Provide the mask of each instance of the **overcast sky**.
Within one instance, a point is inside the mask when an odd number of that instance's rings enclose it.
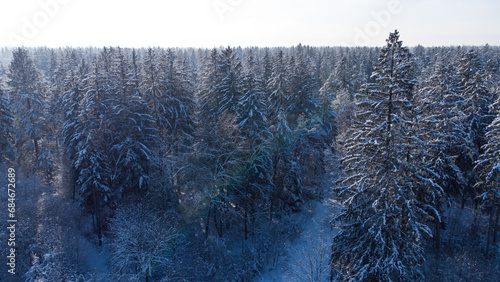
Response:
[[[187,0],[163,1],[143,0],[139,1],[113,0],[0,0],[0,46],[98,46],[147,47],[151,46],[174,47],[259,46],[290,46],[299,44],[317,46],[382,46],[389,32],[398,29],[405,45],[412,46],[419,44],[426,46],[461,45],[500,45],[500,0],[382,0],[378,1],[362,0]]]

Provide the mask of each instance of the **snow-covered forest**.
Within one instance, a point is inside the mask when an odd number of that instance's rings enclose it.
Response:
[[[0,163],[2,174],[12,167],[16,172],[16,233],[16,274],[12,276],[2,262],[0,280],[56,281],[497,281],[500,276],[500,246],[498,230],[500,211],[500,48],[495,46],[405,47],[396,30],[380,47],[313,47],[300,45],[284,48],[257,48],[223,47],[211,49],[179,48],[4,48],[0,50]],[[7,231],[7,193],[1,194],[0,228]],[[8,257],[8,233],[0,232],[1,257]],[[2,177],[2,187],[7,187],[7,177]]]

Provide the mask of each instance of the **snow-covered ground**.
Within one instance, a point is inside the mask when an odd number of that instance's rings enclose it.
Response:
[[[328,266],[331,242],[333,236],[336,231],[330,224],[331,216],[340,209],[340,205],[328,198],[314,203],[311,208],[307,210],[307,219],[299,238],[288,244],[285,248],[285,253],[281,256],[273,269],[268,269],[256,280],[261,282],[274,281],[328,281],[329,268]]]

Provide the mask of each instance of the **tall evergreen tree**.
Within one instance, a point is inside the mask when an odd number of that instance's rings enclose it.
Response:
[[[4,97],[4,91],[0,87],[0,163],[10,162],[14,161],[14,153],[12,143],[12,139],[14,136],[14,132],[12,126],[13,118],[8,106],[6,97]]]
[[[268,117],[271,127],[271,131],[280,143],[287,143],[291,132],[291,130],[286,119],[287,111],[289,104],[290,94],[292,90],[291,87],[291,83],[289,79],[290,71],[286,63],[286,59],[283,51],[279,51],[275,58],[272,75],[268,87],[271,90],[268,103]]]
[[[419,123],[421,130],[422,138],[425,142],[427,146],[426,150],[428,154],[426,160],[435,173],[435,181],[443,187],[447,188],[447,195],[454,195],[462,193],[466,183],[461,170],[456,164],[456,158],[463,152],[468,151],[467,135],[463,126],[462,122],[464,115],[462,108],[463,99],[456,89],[453,74],[454,70],[443,58],[435,67],[434,72],[427,78],[422,83],[418,90],[417,97],[417,113],[420,118]]]
[[[291,150],[293,132],[289,125],[287,118],[291,108],[291,103],[290,99],[293,89],[290,66],[294,64],[294,59],[290,57],[288,61],[281,49],[276,55],[274,59],[273,70],[269,84],[270,94],[268,98],[268,119],[270,126],[270,130],[273,135],[271,144],[272,152],[272,162],[273,166],[272,181],[274,185],[270,203],[270,208],[271,220],[274,214],[279,213],[290,208],[296,210],[299,208],[302,201],[302,187],[300,175],[300,166],[298,160],[298,155]]]
[[[241,146],[243,138],[237,125],[237,112],[241,95],[241,65],[235,54],[230,47],[220,53],[214,48],[205,60],[205,65],[200,78],[199,95],[200,110],[199,114],[200,122],[197,133],[198,141],[195,145],[196,164],[199,182],[203,187],[208,205],[208,212],[206,218],[206,235],[210,234],[209,227],[213,223],[219,236],[223,236],[224,222],[230,225],[230,218],[236,211],[229,203],[231,198],[235,197],[240,180],[236,170],[241,166],[243,150]]]
[[[241,74],[242,68],[241,63],[235,52],[229,47],[221,52],[218,63],[217,72],[221,77],[221,81],[216,86],[217,95],[220,97],[220,112],[223,114],[236,114],[242,90],[241,87]]]
[[[65,146],[65,153],[66,153],[70,163],[70,172],[72,183],[72,197],[74,201],[77,193],[77,182],[79,173],[77,171],[75,164],[77,157],[77,149],[79,145],[83,140],[84,136],[79,133],[82,133],[82,126],[80,118],[80,111],[81,107],[80,102],[82,100],[84,91],[82,79],[87,75],[87,71],[85,61],[82,60],[82,62],[78,69],[78,71],[70,70],[64,82],[65,86],[64,87],[65,89],[62,95],[62,100],[63,120],[62,131],[61,131],[63,142]]]
[[[303,54],[299,54],[294,63],[295,64],[290,66],[291,72],[290,76],[291,92],[289,98],[289,103],[287,111],[287,118],[290,124],[297,125],[299,118],[309,118],[317,111],[317,103],[315,95],[316,92],[319,87],[314,79],[312,70],[311,70],[306,58]]]
[[[221,107],[220,98],[217,94],[216,87],[221,81],[221,76],[218,72],[218,60],[219,54],[217,49],[212,49],[210,53],[209,57],[205,58],[204,64],[202,68],[201,81],[199,87],[199,94],[198,92],[200,107],[200,115],[202,122],[206,125],[216,122],[220,117],[220,109]]]
[[[245,240],[250,232],[249,228],[254,221],[256,212],[264,210],[268,203],[269,199],[269,193],[272,183],[270,172],[271,166],[271,162],[269,148],[269,139],[271,135],[269,131],[266,116],[266,104],[263,95],[264,95],[261,82],[254,72],[256,68],[252,53],[248,58],[246,65],[248,69],[243,79],[242,89],[243,93],[238,106],[238,112],[237,123],[243,138],[244,153],[246,157],[244,163],[242,171],[243,177],[239,204],[244,208],[244,220]]]
[[[265,96],[265,97],[269,97],[271,93],[271,89],[269,87],[273,71],[272,56],[270,51],[267,47],[264,51],[264,55],[262,59],[261,71],[261,75],[260,80],[262,84],[262,89]]]
[[[22,48],[18,48],[13,51],[13,57],[9,66],[8,83],[10,90],[9,94],[11,107],[14,118],[14,125],[16,129],[15,145],[16,149],[16,155],[18,163],[24,167],[39,169],[44,162],[41,158],[46,153],[42,151],[47,131],[46,120],[48,115],[46,98],[44,92],[40,75],[33,61],[28,53],[27,49]]]
[[[161,59],[160,65],[162,69],[161,75],[162,83],[162,87],[169,101],[167,111],[167,117],[169,132],[175,135],[192,134],[194,129],[194,87],[189,78],[188,68],[180,62],[176,54],[172,49],[168,49]]]
[[[462,121],[466,135],[468,146],[459,157],[457,164],[465,174],[466,185],[463,193],[462,206],[463,207],[467,198],[474,194],[473,187],[478,180],[477,175],[473,170],[475,162],[483,152],[482,147],[486,142],[485,138],[486,128],[492,120],[492,116],[489,113],[488,107],[493,103],[493,95],[489,90],[485,78],[485,72],[483,68],[479,57],[476,51],[472,49],[461,54],[457,62],[456,71],[457,91],[462,97],[462,110],[464,113],[464,117]]]
[[[337,63],[333,72],[333,79],[334,77],[336,83],[337,91],[341,92],[341,91],[345,92],[350,95],[353,95],[353,78],[351,72],[350,74],[350,69],[349,65],[345,56],[343,56]]]
[[[112,156],[111,151],[113,144],[113,135],[110,116],[112,106],[110,102],[115,88],[107,74],[111,71],[112,51],[104,49],[94,61],[92,65],[92,69],[83,80],[83,94],[74,135],[81,140],[77,145],[74,165],[79,174],[77,182],[80,187],[79,193],[82,198],[82,205],[94,216],[96,231],[101,246],[102,231],[105,221],[102,210],[107,206],[114,205],[111,187]]]
[[[140,98],[138,84],[133,80],[134,76],[132,67],[128,59],[120,48],[115,54],[110,74],[115,85],[115,92],[110,93],[107,104],[111,105],[109,112],[109,125],[113,132],[111,154],[112,158],[111,162],[112,168],[110,180],[114,188],[114,192],[122,195],[136,195],[139,193],[145,193],[149,184],[150,164],[152,157],[152,150],[158,146],[158,131],[154,126],[154,120],[150,114],[146,102]]]
[[[345,205],[344,210],[333,218],[344,222],[341,231],[334,236],[331,255],[332,276],[339,275],[341,280],[388,281],[406,279],[415,279],[421,276],[418,266],[423,261],[423,236],[432,234],[425,223],[428,219],[438,215],[434,208],[421,200],[424,193],[429,197],[439,193],[439,188],[421,174],[418,153],[420,149],[414,133],[414,120],[412,116],[414,78],[411,71],[412,65],[411,55],[399,39],[399,34],[396,30],[387,40],[387,44],[381,51],[378,64],[372,73],[373,84],[367,84],[365,93],[361,96],[355,121],[345,148],[346,154],[342,161],[345,174],[336,190]]]
[[[460,194],[464,194],[466,183],[463,172],[457,164],[457,157],[468,150],[467,136],[462,122],[464,115],[462,108],[463,99],[455,89],[454,70],[444,58],[435,65],[434,71],[422,81],[416,95],[416,109],[415,114],[418,118],[418,125],[419,129],[415,134],[425,145],[420,155],[425,167],[429,170],[428,176],[436,183],[444,189],[444,193],[439,197],[428,198],[428,202],[441,211],[441,206],[454,196]],[[440,253],[441,240],[440,231],[443,225],[441,218],[435,217],[435,230],[436,252]]]
[[[494,104],[491,105],[490,110],[491,114],[495,116],[495,120],[487,127],[487,131],[485,138],[487,142],[482,148],[484,152],[476,162],[475,171],[479,174],[478,181],[475,185],[475,187],[479,193],[479,199],[482,209],[490,214],[490,219],[487,236],[486,254],[488,257],[492,244],[498,243],[498,230],[500,214],[500,191],[499,187],[500,183],[500,100],[498,97]]]
[[[244,135],[249,141],[252,146],[260,144],[269,137],[269,133],[267,129],[266,105],[261,81],[254,72],[255,68],[255,64],[253,55],[250,55],[247,62],[248,70],[243,78],[242,89],[242,96],[238,104],[238,115],[237,122],[240,129]]]
[[[161,68],[161,59],[152,48],[149,48],[145,56],[143,64],[144,72],[144,80],[142,86],[142,95],[148,103],[157,126],[162,136],[166,136],[175,125],[176,124],[172,124],[172,119],[175,115],[175,113],[171,111],[171,101],[168,91],[168,81],[165,81],[164,72]]]
[[[332,75],[331,74],[323,85],[319,90],[319,117],[323,126],[325,130],[332,138],[337,135],[338,131],[335,111],[332,107],[332,103],[337,97],[337,87]]]

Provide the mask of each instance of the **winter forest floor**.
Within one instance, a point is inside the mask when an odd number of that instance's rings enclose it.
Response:
[[[340,207],[329,199],[325,199],[311,204],[311,208],[303,215],[305,217],[303,228],[300,237],[293,241],[288,243],[284,248],[287,252],[277,260],[274,265],[270,266],[257,280],[262,282],[269,281],[327,281],[329,270],[329,250],[332,238],[335,230],[331,228],[330,223],[331,215]]]
[[[342,206],[335,200],[330,187],[338,176],[338,163],[334,157],[330,154],[325,154],[330,158],[326,159],[329,164],[325,177],[324,197],[320,200],[311,202],[299,216],[301,223],[301,231],[299,237],[283,246],[284,252],[274,263],[269,265],[257,280],[258,282],[277,281],[328,281],[330,248],[333,236],[337,230],[330,224],[332,217]]]
[[[427,281],[490,281],[495,282],[500,280],[500,244],[493,244],[490,257],[485,258],[485,245],[487,233],[488,217],[472,206],[466,206],[462,210],[458,204],[452,204],[443,214],[445,224],[442,228],[440,253],[435,250],[435,241],[430,239],[426,247],[426,262],[424,263],[423,270]]]

